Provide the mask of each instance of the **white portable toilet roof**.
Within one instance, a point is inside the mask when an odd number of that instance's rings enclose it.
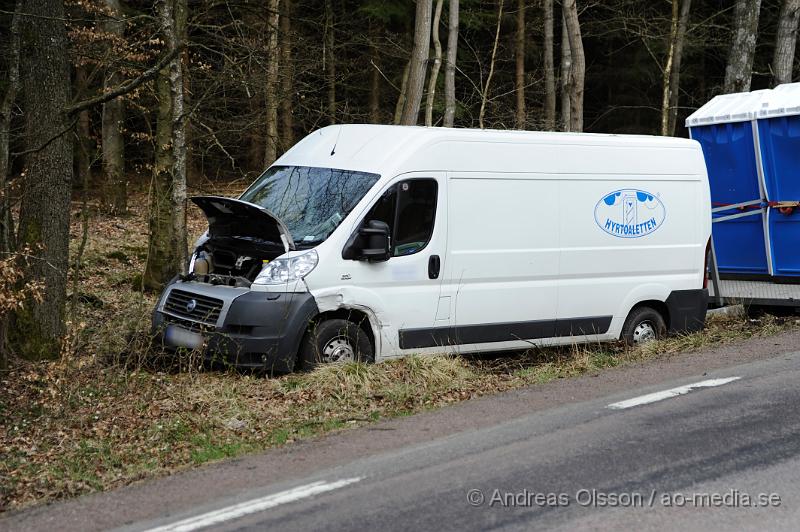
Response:
[[[685,124],[687,128],[719,124],[748,121],[756,119],[764,101],[772,91],[769,89],[757,90],[758,91],[718,95],[689,116],[686,120]],[[798,91],[795,96],[800,95]]]
[[[771,91],[763,100],[757,114],[757,118],[771,118],[775,117],[796,115],[800,114],[800,83],[781,84]]]

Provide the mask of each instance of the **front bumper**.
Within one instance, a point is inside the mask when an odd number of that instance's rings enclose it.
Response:
[[[224,302],[218,319],[215,324],[205,324],[189,319],[166,309],[164,303],[169,297],[168,291],[152,314],[153,335],[166,349],[193,348],[197,345],[183,340],[186,331],[202,337],[202,350],[207,361],[221,363],[238,367],[280,372],[289,372],[293,370],[297,352],[310,320],[319,313],[313,297],[308,293],[270,293],[238,290],[222,286],[212,286],[195,283],[176,283],[165,290],[177,289],[187,293],[196,293],[200,296],[214,297]],[[176,329],[182,334],[171,334]]]

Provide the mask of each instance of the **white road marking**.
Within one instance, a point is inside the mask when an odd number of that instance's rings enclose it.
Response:
[[[741,379],[741,377],[728,377],[730,378],[712,379],[703,381],[641,396],[608,405],[609,409],[624,409],[655,402],[689,393],[692,389],[714,387],[719,386]]]
[[[334,490],[360,481],[361,477],[357,477],[330,482],[319,481],[260,498],[248,501],[162,526],[150,529],[146,532],[188,532],[197,530],[227,521],[237,519],[247,515],[306,498],[322,493]]]

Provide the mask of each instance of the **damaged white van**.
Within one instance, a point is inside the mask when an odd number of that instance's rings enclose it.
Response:
[[[635,344],[672,331],[692,331],[703,327],[707,303],[705,263],[711,230],[709,188],[703,156],[698,142],[676,138],[356,125],[330,126],[309,135],[273,164],[239,199],[197,197],[192,200],[208,216],[209,230],[198,240],[187,272],[166,287],[153,314],[153,327],[168,347],[202,348],[208,357],[247,367],[285,372],[323,362],[350,360],[373,361],[415,353],[498,351],[564,343],[624,340]]]

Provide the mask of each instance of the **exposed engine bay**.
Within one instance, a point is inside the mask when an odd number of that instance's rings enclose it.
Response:
[[[200,245],[195,251],[190,268],[189,280],[193,280],[218,285],[249,287],[261,270],[263,265],[284,253],[284,249],[272,243],[246,237],[220,237],[210,239]]]
[[[229,198],[203,196],[191,198],[205,213],[209,222],[209,230],[206,237],[199,242],[192,257],[188,275],[183,279],[219,285],[249,287],[256,278],[265,264],[283,254],[289,249],[294,249],[294,245],[288,232],[280,221],[269,212],[255,205]]]

